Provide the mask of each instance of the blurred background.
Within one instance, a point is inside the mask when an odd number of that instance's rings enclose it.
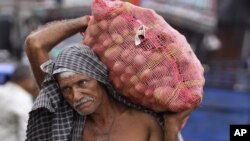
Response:
[[[201,107],[197,109],[190,117],[189,121],[183,131],[183,136],[186,141],[229,141],[229,124],[250,124],[250,0],[242,0],[238,1],[234,0],[125,0],[140,6],[153,9],[163,17],[172,26],[185,35],[192,48],[202,63],[205,69],[206,84],[204,90],[204,98]],[[0,0],[0,84],[2,85],[7,82],[10,75],[12,74],[17,63],[24,63],[29,64],[23,49],[24,40],[29,33],[40,25],[42,25],[50,21],[78,17],[86,14],[90,14],[91,0]],[[81,35],[76,35],[64,41],[51,51],[51,58],[56,57],[57,55],[64,46],[73,42],[81,40]],[[35,98],[37,94],[35,91],[32,95]]]

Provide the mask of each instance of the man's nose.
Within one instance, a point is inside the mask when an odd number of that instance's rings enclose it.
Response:
[[[73,95],[73,99],[76,100],[80,100],[82,96],[81,95],[80,88],[79,88],[75,86],[72,88]]]

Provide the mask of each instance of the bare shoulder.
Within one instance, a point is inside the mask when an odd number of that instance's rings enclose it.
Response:
[[[141,111],[140,111],[133,109],[129,109],[126,113],[126,117],[130,120],[126,122],[134,123],[131,125],[130,123],[130,127],[132,127],[139,130],[144,131],[144,133],[147,133],[148,137],[148,139],[146,140],[153,141],[162,141],[163,139],[163,132],[161,127],[156,118],[152,115],[148,113]]]
[[[155,127],[156,123],[158,125],[157,119],[152,115],[148,113],[134,109],[129,109],[126,113],[128,117],[133,118],[134,121],[139,121],[137,122],[144,123],[146,125],[152,125],[150,126],[154,125]]]

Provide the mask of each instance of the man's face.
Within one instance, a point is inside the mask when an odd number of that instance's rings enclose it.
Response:
[[[105,90],[100,83],[94,79],[91,78],[84,74],[75,74],[77,73],[66,76],[64,76],[59,74],[57,78],[62,93],[67,102],[80,114],[83,115],[87,115],[92,113],[96,111],[96,110],[100,105],[102,101],[103,95],[105,91]]]

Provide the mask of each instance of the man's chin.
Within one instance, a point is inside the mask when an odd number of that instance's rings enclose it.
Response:
[[[93,113],[93,111],[82,111],[76,110],[78,114],[80,114],[82,116],[86,116]]]

